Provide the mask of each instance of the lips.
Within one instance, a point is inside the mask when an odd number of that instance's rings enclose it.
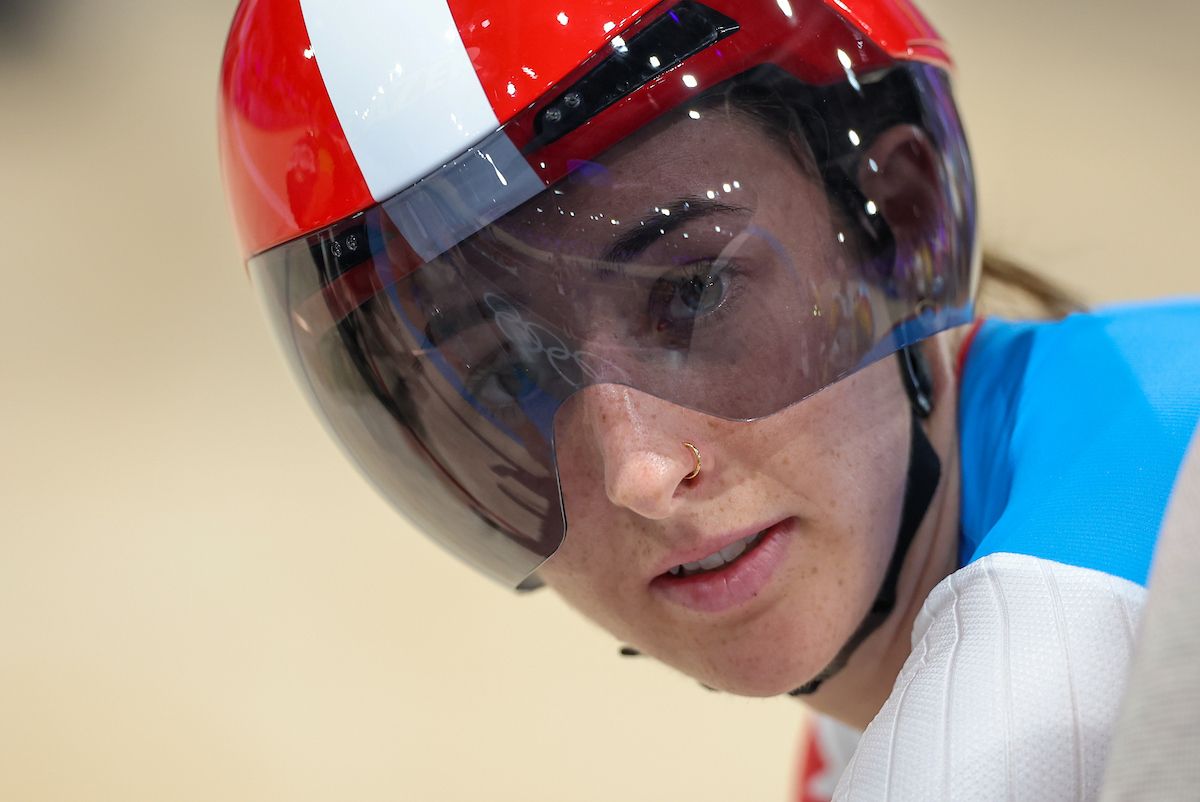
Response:
[[[651,591],[666,601],[698,612],[715,613],[727,611],[750,601],[764,589],[785,557],[796,522],[790,518],[763,529],[737,535],[716,546],[703,546],[691,553],[671,558],[679,560],[650,582]],[[738,543],[745,544],[745,549],[736,554]]]
[[[737,540],[698,561],[685,563],[671,568],[668,572],[672,577],[685,577],[709,571],[719,570],[732,563],[748,550],[758,543],[765,529],[748,537]]]

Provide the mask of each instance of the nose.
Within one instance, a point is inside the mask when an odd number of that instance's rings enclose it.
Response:
[[[696,457],[678,434],[687,410],[627,387],[615,385],[599,385],[584,391],[580,410],[592,447],[589,451],[599,456],[606,495],[612,504],[626,508],[647,519],[660,520],[669,517],[679,504],[681,494],[696,466]]]

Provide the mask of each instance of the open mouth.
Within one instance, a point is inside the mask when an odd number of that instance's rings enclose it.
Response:
[[[787,559],[790,545],[799,528],[799,522],[795,517],[782,520],[752,535],[740,539],[696,561],[676,565],[655,577],[650,584],[650,591],[665,601],[703,614],[718,614],[730,611],[750,602],[766,590],[774,575]]]
[[[768,530],[764,530],[737,541],[697,561],[680,564],[669,569],[666,575],[675,578],[685,578],[719,571],[736,562],[753,549],[762,539]]]

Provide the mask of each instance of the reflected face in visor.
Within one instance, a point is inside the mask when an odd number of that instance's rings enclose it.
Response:
[[[858,359],[872,332],[870,315],[843,308],[846,296],[870,299],[852,239],[805,155],[788,149],[740,114],[701,111],[658,126],[634,147],[621,148],[496,224],[486,237],[543,252],[530,269],[543,271],[540,281],[496,271],[492,297],[510,299],[512,312],[556,332],[570,331],[577,362],[596,373],[595,384],[570,396],[555,418],[555,454],[568,528],[566,540],[538,573],[568,602],[615,635],[714,687],[755,695],[780,694],[820,672],[852,633],[874,598],[891,552],[903,497],[909,417],[895,367],[890,360],[871,365],[803,402],[778,411],[781,399],[801,397],[853,367],[837,358]],[[776,527],[728,576],[734,587],[681,592],[670,571],[768,527]],[[698,479],[686,481],[695,461],[684,440],[699,446],[704,466]],[[725,418],[766,416],[748,423]]]

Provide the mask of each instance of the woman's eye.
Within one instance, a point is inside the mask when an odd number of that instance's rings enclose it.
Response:
[[[681,277],[663,278],[659,280],[653,292],[652,308],[659,319],[659,327],[691,323],[715,312],[725,301],[729,293],[730,278],[728,268],[711,265]]]
[[[702,316],[709,313],[719,306],[725,296],[725,278],[723,274],[715,275],[706,274],[685,279],[680,285],[673,311],[678,311],[681,315]]]

